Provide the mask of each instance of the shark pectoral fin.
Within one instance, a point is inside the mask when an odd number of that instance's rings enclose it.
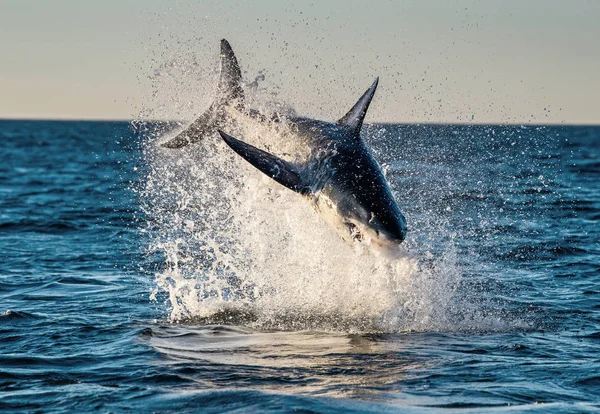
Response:
[[[304,195],[309,191],[309,187],[304,184],[293,166],[289,163],[273,155],[259,149],[249,144],[243,142],[219,130],[217,130],[228,146],[234,150],[239,155],[256,168],[280,184],[294,191]]]
[[[349,128],[354,134],[359,134],[368,108],[373,98],[378,84],[379,78],[377,78],[371,86],[361,97],[345,116],[340,119],[336,124]]]

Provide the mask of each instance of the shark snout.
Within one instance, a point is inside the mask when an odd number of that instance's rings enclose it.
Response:
[[[375,234],[374,242],[375,240],[379,244],[384,244],[388,245],[393,244],[400,244],[406,237],[407,232],[405,218],[400,214],[389,217],[385,220],[381,220],[374,217],[369,221],[369,226]]]
[[[384,222],[373,217],[368,221],[361,221],[350,219],[346,221],[347,228],[350,233],[350,238],[354,241],[373,243],[382,246],[400,245],[406,237],[407,230],[404,218],[402,215]]]

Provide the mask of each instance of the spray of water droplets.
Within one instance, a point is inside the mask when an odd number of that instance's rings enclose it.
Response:
[[[176,131],[147,135],[145,149],[147,171],[141,196],[142,206],[149,220],[145,232],[148,236],[148,253],[157,258],[156,289],[152,297],[167,304],[171,321],[195,321],[210,323],[242,324],[262,329],[319,329],[357,332],[372,331],[396,332],[410,330],[505,330],[508,326],[497,314],[481,314],[479,301],[458,290],[463,278],[452,236],[438,218],[420,219],[419,235],[430,233],[430,238],[444,240],[432,253],[417,246],[420,241],[410,237],[397,253],[384,254],[361,245],[350,246],[322,221],[309,204],[298,195],[282,187],[253,168],[227,147],[216,134],[182,150],[167,150],[157,145],[173,136]],[[310,153],[283,125],[261,124],[234,111],[229,114],[230,124],[223,129],[247,142],[288,159],[299,161]],[[271,110],[291,112],[288,108],[256,94],[248,100],[264,112]],[[196,71],[179,68],[180,82],[185,82],[186,75]],[[173,67],[169,67],[171,79],[178,79]],[[369,133],[382,134],[379,130],[370,127]]]

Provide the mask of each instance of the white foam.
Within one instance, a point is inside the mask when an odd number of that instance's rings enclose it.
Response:
[[[410,233],[412,218],[408,213],[409,238],[395,255],[374,253],[371,249],[361,246],[349,246],[317,216],[309,204],[298,195],[282,187],[255,169],[237,155],[215,135],[183,150],[169,150],[158,147],[157,143],[166,138],[149,139],[146,153],[148,165],[145,189],[141,193],[143,207],[151,219],[148,230],[150,253],[164,255],[165,269],[156,274],[156,291],[153,297],[165,292],[171,321],[198,320],[247,325],[258,328],[396,332],[405,331],[506,330],[508,324],[492,314],[481,315],[478,299],[456,294],[463,277],[452,238],[436,218],[420,219],[418,233],[438,242],[434,255],[423,250]],[[283,127],[265,126],[232,113],[232,124],[224,128],[230,134],[288,159],[302,159],[310,152]]]
[[[256,327],[368,330],[393,330],[424,329],[434,326],[450,303],[460,276],[452,248],[424,269],[405,246],[396,255],[382,254],[360,245],[350,246],[325,224],[302,197],[282,187],[252,167],[226,147],[216,135],[184,151],[154,149],[148,152],[151,165],[143,194],[145,206],[155,228],[152,250],[164,252],[167,268],[157,274],[157,289],[167,292],[171,319],[175,321],[225,314],[236,319],[236,313],[251,314],[250,323]],[[300,151],[296,144],[269,130],[252,122],[238,124],[236,131],[244,140],[288,154]]]

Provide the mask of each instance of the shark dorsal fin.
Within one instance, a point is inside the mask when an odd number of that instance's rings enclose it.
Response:
[[[375,91],[377,87],[379,78],[377,77],[373,84],[371,86],[361,97],[345,116],[340,119],[337,124],[351,129],[354,133],[359,134],[368,108],[374,95]]]
[[[240,106],[243,104],[244,96],[244,92],[242,86],[242,78],[241,71],[234,53],[228,41],[224,39],[221,40],[220,57],[220,77],[217,92],[217,99],[221,105],[234,103]]]

